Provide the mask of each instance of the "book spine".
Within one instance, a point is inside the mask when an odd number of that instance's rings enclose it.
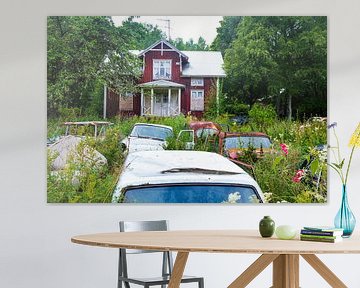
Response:
[[[305,229],[301,230],[301,234],[306,235],[311,235],[328,236],[334,236],[334,232],[330,231],[323,231],[307,230],[303,230]]]
[[[328,239],[334,239],[341,238],[341,236],[331,236],[315,235],[308,235],[300,234],[301,237],[306,238],[313,238]]]
[[[320,242],[335,243],[336,241],[336,239],[318,238],[302,237],[300,237],[301,241],[305,241]]]

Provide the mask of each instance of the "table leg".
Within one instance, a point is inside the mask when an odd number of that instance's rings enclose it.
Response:
[[[239,277],[228,286],[228,288],[244,288],[271,263],[280,255],[277,254],[263,254],[242,273]]]
[[[184,271],[186,263],[188,258],[189,252],[178,252],[176,258],[173,269],[168,287],[169,288],[179,288]]]
[[[316,255],[312,254],[302,254],[301,256],[316,270],[331,287],[338,288],[347,288],[347,286],[329,269]]]
[[[281,254],[278,258],[274,260],[273,265],[273,284],[272,288],[299,288],[299,255],[287,254]]]

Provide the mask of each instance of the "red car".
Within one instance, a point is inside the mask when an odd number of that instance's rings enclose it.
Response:
[[[241,155],[244,150],[252,147],[257,155],[258,157],[262,157],[265,153],[269,153],[272,151],[271,146],[271,142],[270,138],[267,134],[259,132],[246,132],[230,133],[222,132],[218,134],[219,138],[219,154],[225,154],[230,155],[239,154]]]
[[[203,138],[208,138],[209,136],[213,136],[218,135],[222,130],[222,126],[214,122],[206,121],[195,121],[197,122],[192,122],[189,124],[189,128],[193,130],[194,130],[195,136],[196,139]]]
[[[252,147],[257,156],[257,158],[261,158],[265,153],[271,153],[272,150],[271,145],[271,141],[268,135],[264,133],[258,132],[242,132],[244,133],[236,132],[232,133],[220,132],[217,137],[218,138],[216,142],[217,143],[218,153],[227,157],[233,162],[244,168],[247,168],[255,178],[254,169],[253,165],[250,163],[246,163],[238,159],[243,154],[245,149]]]

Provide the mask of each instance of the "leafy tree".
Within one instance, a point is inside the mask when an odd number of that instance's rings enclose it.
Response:
[[[173,40],[170,40],[170,43],[176,47],[178,49],[184,51],[206,51],[210,49],[206,42],[204,38],[200,36],[196,43],[191,37],[188,41],[184,42],[185,41],[181,38],[177,38]]]
[[[259,100],[274,104],[279,115],[287,115],[290,120],[294,116],[293,107],[297,107],[297,114],[307,114],[326,115],[326,92],[327,30],[326,17],[271,17],[244,17],[236,29],[236,37],[225,53],[225,68],[228,76],[224,87],[232,99],[252,105]]]
[[[106,84],[118,92],[128,91],[134,87],[136,77],[139,75],[137,60],[133,55],[128,52],[129,48],[126,40],[127,36],[126,31],[115,27],[110,17],[58,16],[52,16],[47,19],[48,29],[47,52],[48,59],[47,63],[48,97],[48,115],[53,116],[57,114],[60,108],[67,107],[77,107],[83,109],[87,109],[91,104],[93,92],[99,83]]]
[[[232,43],[236,38],[237,28],[243,17],[241,16],[224,16],[222,21],[220,21],[220,27],[217,28],[217,33],[216,37],[210,47],[211,47],[212,50],[221,51],[223,56],[225,54],[225,50],[229,48]]]
[[[269,77],[276,68],[276,63],[272,58],[269,49],[270,44],[267,40],[267,28],[260,24],[252,21],[252,17],[245,17],[237,30],[237,38],[232,43],[231,47],[226,50],[225,59],[225,66],[227,77],[224,87],[229,96],[247,104],[253,105],[260,97],[267,96]]]
[[[118,28],[122,31],[127,35],[128,39],[128,43],[131,49],[136,49],[140,50],[144,49],[148,47],[157,41],[161,39],[165,39],[166,37],[165,33],[160,29],[156,26],[146,23],[141,23],[134,21],[135,18],[139,18],[141,16],[131,16],[126,20],[122,22],[122,26]]]

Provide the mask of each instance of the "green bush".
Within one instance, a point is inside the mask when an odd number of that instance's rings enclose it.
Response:
[[[47,177],[48,191],[48,202],[53,203],[103,203],[110,202],[112,193],[115,187],[118,173],[113,172],[118,171],[120,169],[113,167],[112,171],[110,165],[102,166],[97,164],[93,157],[94,153],[93,147],[96,147],[96,141],[92,138],[87,138],[79,143],[75,151],[71,156],[65,168],[59,171],[51,171],[51,164],[57,155],[48,154],[48,173]]]
[[[253,106],[249,111],[250,125],[253,125],[253,127],[257,127],[262,130],[266,127],[270,127],[274,123],[277,118],[277,115],[275,110],[273,106],[269,105],[264,105],[256,103]]]
[[[226,112],[230,114],[239,115],[248,115],[250,109],[249,105],[241,103],[227,103],[226,106]]]
[[[313,121],[308,120],[304,122],[283,120],[276,119],[272,112],[272,108],[254,105],[250,122],[244,125],[231,125],[228,114],[223,114],[205,119],[224,124],[230,124],[232,131],[244,132],[255,131],[267,133],[273,142],[273,153],[265,155],[262,159],[256,160],[250,148],[245,155],[246,159],[240,159],[254,165],[256,179],[269,202],[319,203],[326,201],[327,166],[326,161],[315,148],[318,144],[327,144],[327,130],[325,122]],[[167,140],[169,149],[176,150],[185,150],[185,142],[177,140],[178,132],[186,127],[191,118],[182,115],[175,117],[139,117],[123,118],[117,117],[109,120],[114,123],[108,130],[105,139],[95,139],[88,137],[83,143],[97,150],[105,156],[108,162],[107,166],[100,169],[83,163],[70,162],[66,169],[55,173],[51,171],[50,166],[56,155],[48,155],[48,201],[55,203],[63,202],[68,203],[78,202],[85,203],[110,202],[112,194],[122,168],[124,157],[119,144],[121,140],[129,134],[135,123],[139,122],[163,124],[173,127],[175,136]],[[313,161],[302,180],[294,183],[293,178],[299,169],[302,162],[310,160],[309,156],[320,161]],[[62,123],[64,119],[48,119],[48,135],[61,134],[63,128]],[[195,150],[204,151],[212,151],[217,150],[212,141],[198,140],[195,145]],[[289,154],[285,157],[279,146],[282,142],[289,146]],[[316,175],[321,175],[320,182],[316,183]],[[267,119],[265,115],[271,115]],[[71,119],[75,121],[81,119]]]

